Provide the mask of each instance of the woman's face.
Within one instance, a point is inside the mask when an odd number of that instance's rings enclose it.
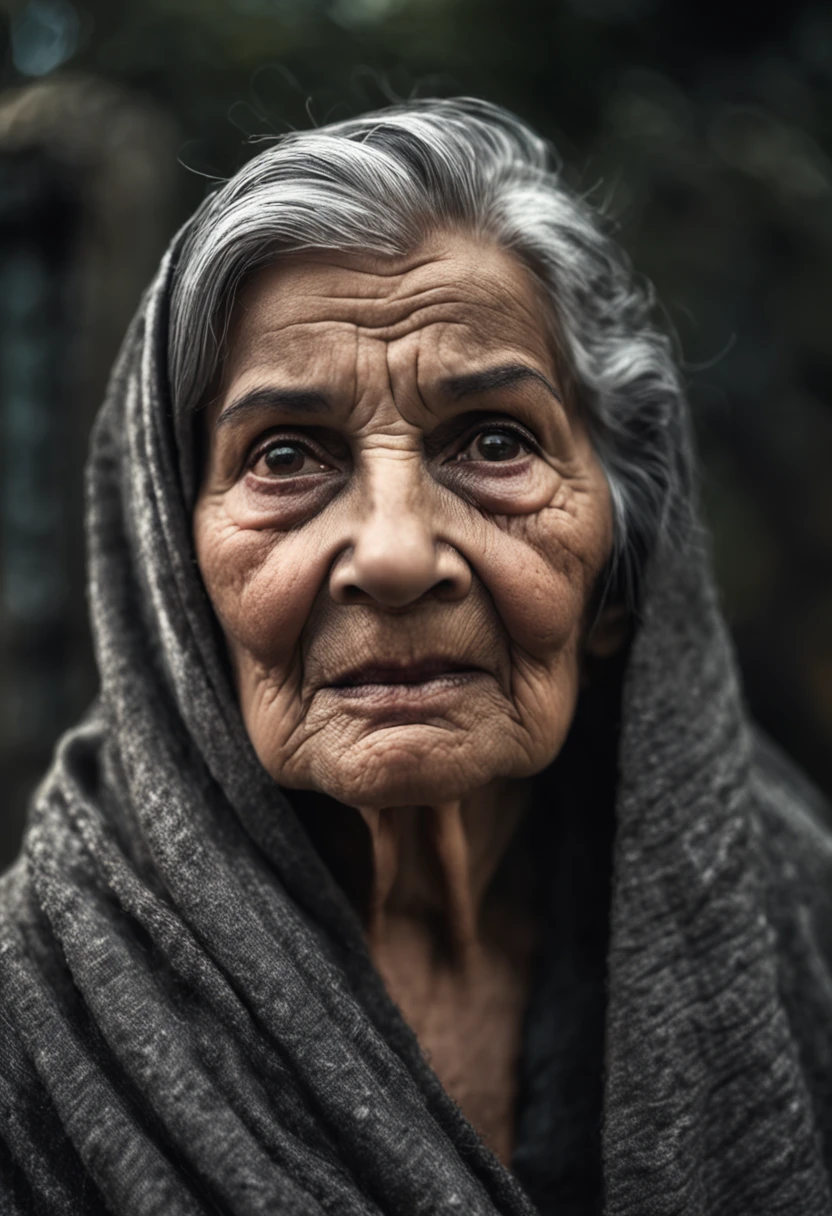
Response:
[[[261,763],[281,786],[318,790],[356,807],[446,803],[502,777],[524,777],[539,771],[557,755],[573,718],[585,650],[590,598],[612,544],[611,502],[605,478],[578,415],[564,401],[540,292],[528,271],[510,254],[461,234],[446,234],[400,262],[355,254],[319,253],[283,259],[253,276],[237,301],[219,395],[205,415],[207,458],[193,522],[198,565],[226,638],[245,724]]]

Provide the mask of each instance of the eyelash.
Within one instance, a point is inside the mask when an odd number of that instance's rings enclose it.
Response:
[[[291,446],[296,446],[310,456],[319,460],[323,463],[329,463],[332,459],[331,455],[316,447],[305,437],[299,437],[291,433],[273,432],[264,439],[258,440],[256,445],[249,454],[245,462],[245,470],[249,472],[268,451],[282,441]]]
[[[483,421],[465,434],[455,449],[451,462],[482,434],[493,432],[507,433],[516,436],[531,453],[540,454],[539,444],[531,433],[523,427],[513,422],[496,418],[495,421]],[[332,456],[313,445],[308,438],[295,435],[290,432],[273,432],[264,439],[259,440],[245,461],[245,470],[250,471],[271,448],[281,441],[296,446],[308,455],[325,463],[331,462]]]
[[[497,432],[510,434],[516,437],[532,452],[540,454],[540,447],[533,435],[523,427],[510,421],[503,421],[498,418],[493,422],[483,421],[479,423],[470,431],[466,433],[456,450],[455,457],[481,435],[486,433]]]

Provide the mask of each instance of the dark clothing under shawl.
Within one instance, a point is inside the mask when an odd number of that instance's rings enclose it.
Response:
[[[359,920],[287,799],[257,762],[243,726],[193,552],[189,520],[193,492],[191,420],[173,417],[166,377],[170,255],[130,331],[95,430],[87,485],[90,601],[102,692],[86,720],[61,740],[53,766],[33,799],[21,858],[0,882],[0,1213],[285,1216],[486,1216],[599,1211],[615,1216],[829,1216],[832,1137],[832,841],[822,801],[748,722],[698,527],[653,556],[623,680],[609,833],[601,810],[581,806],[581,781],[541,786],[536,820],[551,893],[549,930],[526,1028],[514,1171],[503,1168],[445,1093],[372,966]],[[603,909],[603,934],[593,927],[591,908]]]

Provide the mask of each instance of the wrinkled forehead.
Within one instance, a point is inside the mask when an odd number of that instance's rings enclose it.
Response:
[[[556,378],[556,363],[551,320],[542,289],[530,271],[515,256],[486,241],[454,233],[434,240],[405,259],[359,253],[319,252],[285,256],[254,273],[238,295],[230,326],[218,398],[278,376],[294,384],[310,377],[359,390],[363,364],[365,375],[378,374],[385,366],[390,377],[417,378],[420,391],[430,397],[432,380],[466,373],[494,363],[522,362]]]

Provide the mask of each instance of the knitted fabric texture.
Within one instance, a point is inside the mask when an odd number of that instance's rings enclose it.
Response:
[[[187,485],[191,446],[188,420],[173,419],[166,379],[170,254],[125,341],[93,439],[88,478],[89,586],[101,692],[87,719],[60,741],[53,766],[32,801],[22,855],[0,882],[0,1213],[188,1216],[198,1213],[370,1216],[531,1216],[535,1209],[515,1178],[486,1148],[440,1085],[372,967],[360,925],[283,794],[258,764],[243,727],[192,548]],[[699,530],[691,525],[684,543],[654,555],[624,683],[616,801],[603,1094],[603,1183],[608,1216],[820,1216],[832,1213],[827,1167],[832,1149],[832,842],[818,795],[748,725]]]

